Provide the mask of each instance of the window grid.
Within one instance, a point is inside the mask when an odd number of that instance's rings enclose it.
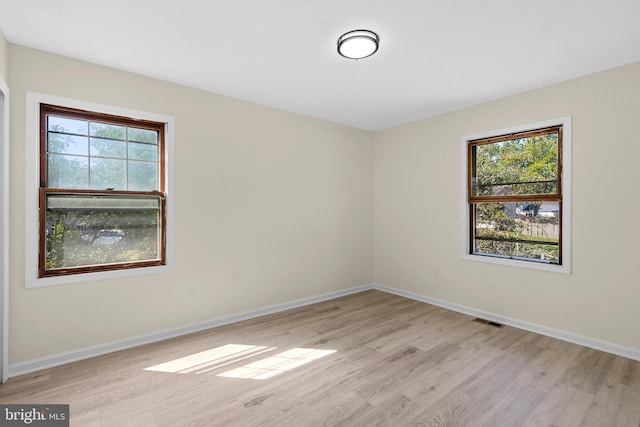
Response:
[[[50,155],[59,156],[66,156],[87,159],[87,175],[88,189],[97,190],[104,190],[109,188],[94,188],[92,184],[92,159],[97,159],[116,160],[124,162],[124,178],[125,188],[121,189],[129,192],[131,183],[129,179],[131,162],[137,162],[144,164],[155,165],[159,171],[161,162],[159,150],[159,130],[153,130],[156,134],[156,143],[152,143],[143,141],[131,140],[130,134],[132,129],[142,129],[137,127],[125,126],[125,135],[124,139],[92,135],[92,124],[102,125],[107,123],[101,121],[89,120],[87,122],[88,133],[84,134],[67,131],[63,132],[54,130],[50,130],[49,121],[49,117],[62,117],[54,114],[49,114],[47,117],[47,138],[46,143],[47,161],[46,165],[48,168]],[[86,138],[87,142],[87,155],[68,153],[52,149],[49,143],[50,135],[71,136]],[[100,141],[111,141],[115,143],[124,143],[124,156],[116,156],[100,155],[100,153],[94,153],[93,143],[97,140]],[[158,160],[153,160],[138,158],[132,158],[130,154],[132,144],[136,144],[155,148],[154,157]],[[156,185],[154,190],[159,190],[159,185]],[[48,175],[43,175],[43,178],[48,179]]]

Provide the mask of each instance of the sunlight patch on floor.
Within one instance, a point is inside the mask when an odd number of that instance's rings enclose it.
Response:
[[[176,359],[167,362],[146,368],[144,370],[172,373],[200,373],[208,371],[270,351],[276,349],[263,346],[228,344],[219,347]]]
[[[242,367],[233,369],[218,375],[224,377],[264,380],[281,374],[336,352],[336,350],[326,350],[299,348],[295,348],[275,355],[253,362]]]

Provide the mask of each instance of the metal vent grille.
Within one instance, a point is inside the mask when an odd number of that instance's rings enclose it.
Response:
[[[504,324],[499,323],[484,319],[478,318],[476,318],[472,320],[475,322],[476,322],[491,326],[497,328],[503,328],[504,326]]]

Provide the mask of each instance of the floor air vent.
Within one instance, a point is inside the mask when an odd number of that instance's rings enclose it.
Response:
[[[472,320],[475,322],[476,322],[491,326],[497,328],[503,328],[504,326],[504,324],[499,323],[484,319],[478,318],[476,318]]]

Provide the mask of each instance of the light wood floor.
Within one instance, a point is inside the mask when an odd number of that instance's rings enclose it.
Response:
[[[467,316],[378,291],[369,291],[296,309],[10,379],[0,390],[0,403],[70,403],[72,426],[300,426],[463,426],[482,427],[551,426],[640,427],[640,362],[508,327],[500,329],[474,322]]]

